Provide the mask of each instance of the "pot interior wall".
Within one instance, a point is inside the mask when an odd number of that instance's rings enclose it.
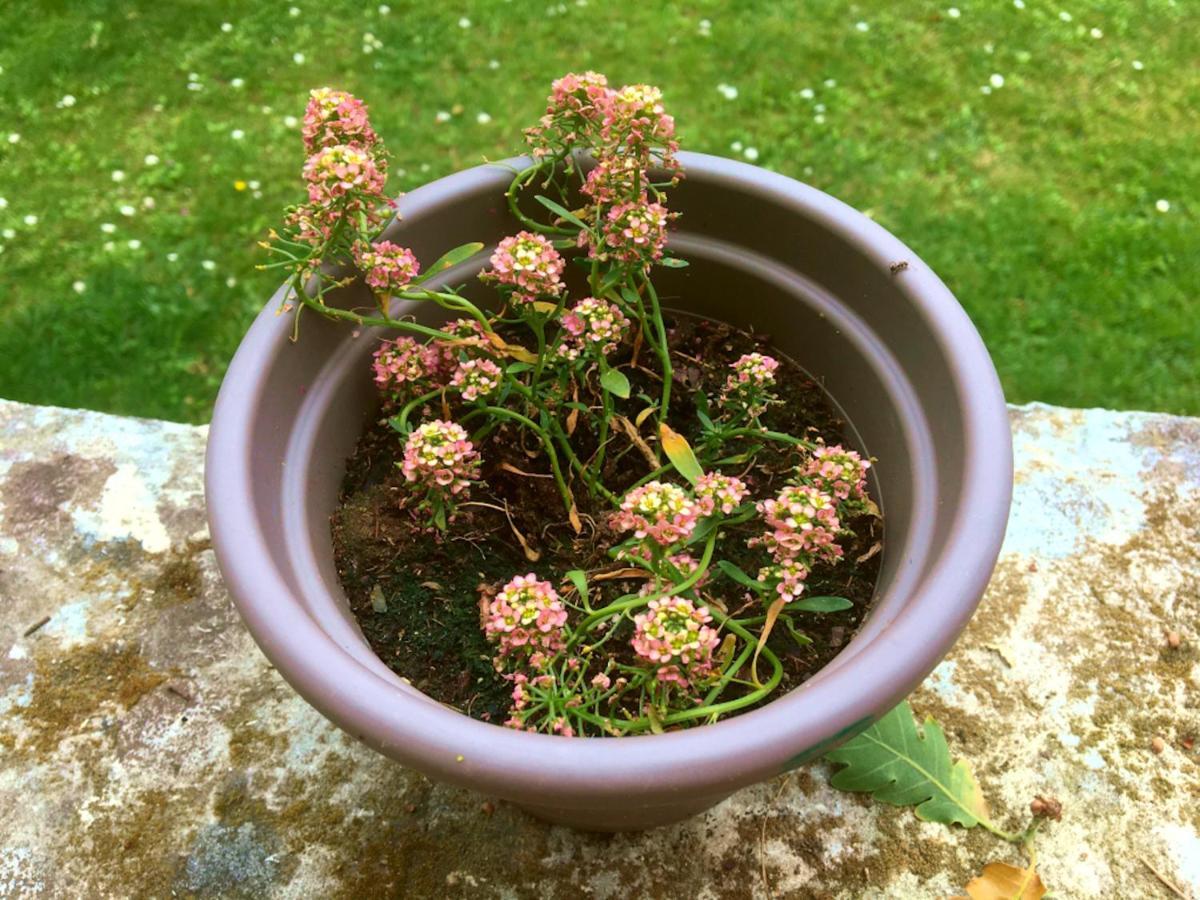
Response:
[[[813,220],[805,211],[709,177],[686,179],[672,195],[672,206],[683,213],[670,246],[691,263],[686,269],[659,269],[655,280],[665,305],[770,334],[773,343],[819,379],[847,416],[862,448],[877,459],[874,490],[885,512],[885,551],[875,609],[859,636],[824,672],[840,666],[900,612],[921,568],[919,563],[950,524],[935,513],[961,466],[962,448],[942,438],[962,433],[943,353],[913,321],[912,301],[902,288],[904,273],[892,277],[850,239]],[[263,499],[282,487],[277,548],[289,561],[278,567],[321,627],[361,662],[415,695],[372,654],[349,612],[333,566],[329,525],[345,463],[376,405],[368,361],[382,334],[304,315],[299,344],[281,344],[270,397],[280,413],[262,417],[253,460]],[[387,238],[412,246],[425,261],[469,239],[488,243],[485,253],[447,273],[442,282],[467,285],[466,294],[483,300],[489,295],[473,279],[497,240],[520,229],[501,203],[507,172],[483,170],[454,197],[442,197],[436,204],[402,202],[407,218],[390,226]],[[445,318],[433,305],[409,303],[402,310],[431,323]],[[348,289],[334,301],[341,307],[371,307],[362,289]],[[925,418],[920,401],[946,415],[933,424]],[[951,477],[941,479],[941,498],[933,476],[935,463]],[[280,427],[295,414],[290,432]],[[330,609],[329,595],[342,601]]]

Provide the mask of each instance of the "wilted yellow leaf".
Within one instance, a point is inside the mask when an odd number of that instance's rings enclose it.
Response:
[[[981,875],[971,880],[966,887],[970,900],[1040,900],[1046,893],[1046,889],[1032,865],[1026,870],[1004,863],[989,863],[984,869]]]

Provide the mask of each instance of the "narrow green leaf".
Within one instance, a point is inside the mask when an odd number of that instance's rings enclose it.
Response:
[[[664,451],[677,471],[693,485],[703,476],[704,472],[691,447],[687,440],[664,422],[660,424],[660,442]]]
[[[756,580],[735,564],[723,559],[716,563],[717,567],[728,577],[739,584],[757,593],[762,594],[768,590],[764,584]]]
[[[441,272],[446,270],[469,258],[484,248],[484,243],[472,242],[457,247],[444,254],[430,266],[415,282],[422,282]]]
[[[921,728],[915,723],[909,704],[906,700],[865,731],[825,756],[826,760],[843,767],[831,777],[831,786],[840,790],[871,793],[876,799],[894,806],[913,806],[919,819],[946,824],[957,823],[969,828],[987,819],[987,809],[978,784],[968,764],[952,758],[941,726],[930,716]]]
[[[531,364],[524,362],[514,362],[506,367],[505,372],[510,375],[519,374],[534,369]]]
[[[586,574],[583,570],[573,569],[566,573],[567,578],[570,580],[578,592],[582,600],[586,603],[589,593]]]
[[[668,268],[683,268],[689,265],[688,261],[675,257],[667,257],[665,256],[657,262],[661,265]]]
[[[803,598],[790,604],[791,609],[817,613],[828,613],[842,611],[853,607],[852,602],[845,598],[834,596],[814,596]]]
[[[571,212],[561,205],[550,199],[542,195],[536,195],[535,200],[564,220],[586,231],[588,226]]]
[[[605,390],[623,399],[628,399],[630,395],[630,384],[626,376],[619,369],[607,368],[600,377],[600,383]]]

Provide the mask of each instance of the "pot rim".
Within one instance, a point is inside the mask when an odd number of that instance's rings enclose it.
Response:
[[[712,724],[660,735],[572,739],[517,731],[469,718],[369,669],[320,628],[277,567],[252,502],[253,423],[266,392],[270,363],[288,341],[288,322],[274,313],[278,294],[251,326],[228,369],[214,410],[206,456],[206,493],[211,534],[225,581],[249,630],[269,659],[301,695],[344,729],[379,750],[438,778],[503,794],[536,795],[567,806],[594,803],[598,794],[640,805],[677,803],[681,796],[722,793],[774,775],[857,730],[907,695],[944,656],[973,612],[992,573],[1004,535],[1012,491],[1011,434],[998,377],[980,337],[948,288],[903,243],[870,219],[827,194],[782,175],[741,162],[687,151],[678,155],[688,178],[764,198],[797,211],[838,236],[884,273],[900,258],[910,263],[898,285],[937,342],[950,371],[963,422],[964,455],[961,494],[944,542],[929,551],[925,573],[894,620],[860,646],[856,636],[843,652],[854,657],[754,711]],[[405,196],[406,217],[417,220],[424,209],[442,208],[497,181],[499,169],[493,164],[474,167],[416,189]],[[916,514],[940,502],[933,488],[913,500]]]

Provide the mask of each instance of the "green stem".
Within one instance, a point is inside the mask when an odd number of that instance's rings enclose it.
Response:
[[[464,422],[480,413],[486,413],[515,421],[529,428],[540,438],[549,458],[554,478],[563,500],[566,511],[570,514],[574,508],[574,502],[563,476],[556,451],[550,437],[542,427],[527,417],[514,411],[494,406],[482,406],[463,418]]]
[[[350,321],[362,326],[377,326],[388,327],[441,340],[454,341],[456,336],[442,331],[405,320],[394,319],[386,316],[367,316],[348,310],[328,306],[302,292],[294,292],[302,304],[311,308],[328,318]]]

